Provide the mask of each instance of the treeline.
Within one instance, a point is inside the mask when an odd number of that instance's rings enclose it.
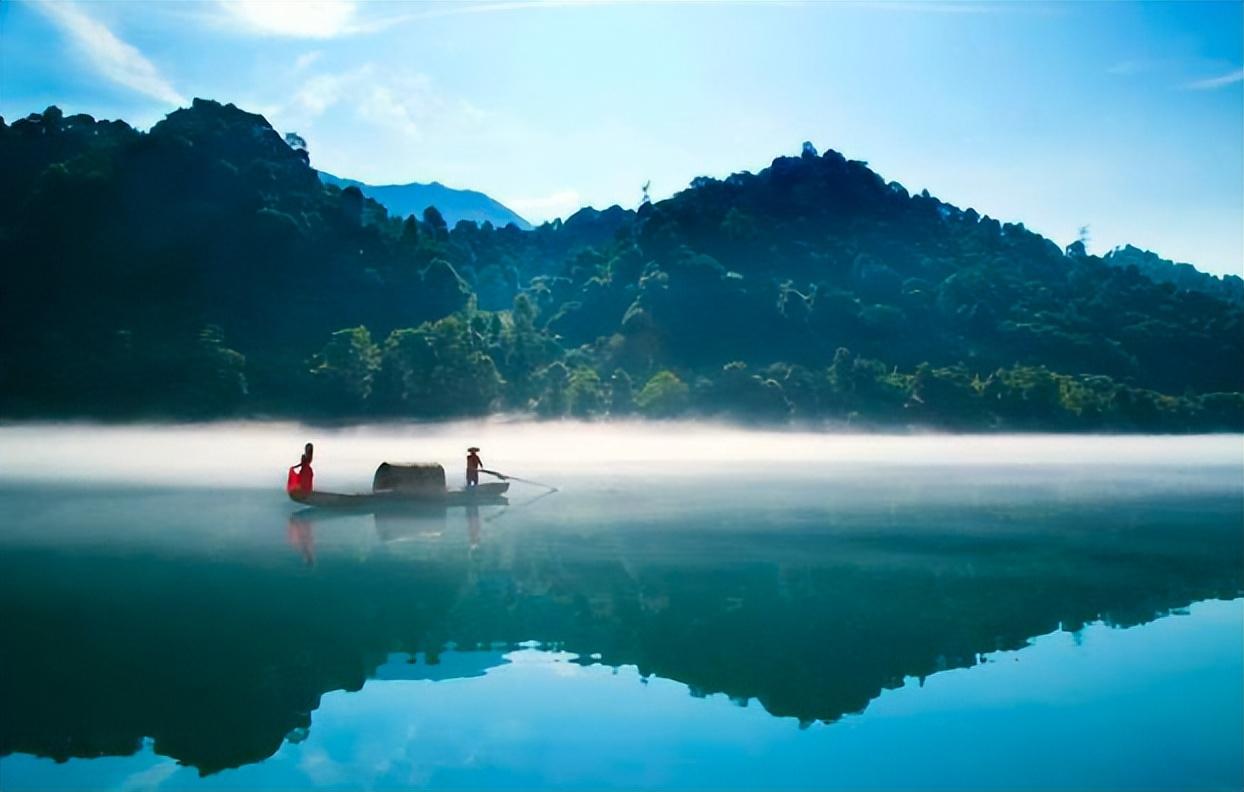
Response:
[[[1198,270],[1190,264],[1176,262],[1162,258],[1152,252],[1139,249],[1131,245],[1125,245],[1109,252],[1101,258],[1106,263],[1120,268],[1135,267],[1139,273],[1158,283],[1170,283],[1180,289],[1202,292],[1238,304],[1244,303],[1244,278],[1233,275],[1216,276]]]
[[[1192,431],[1244,428],[1244,308],[1228,294],[1232,283],[1178,276],[1159,283],[1133,266],[1088,255],[1078,242],[1064,249],[1024,228],[916,194],[833,151],[780,158],[760,173],[694,181],[688,191],[636,210],[589,210],[530,231],[461,221],[450,228],[438,211],[396,219],[356,190],[322,186],[299,139],[285,140],[259,116],[198,99],[142,134],[126,125],[48,110],[0,128],[0,253],[7,281],[0,293],[0,416],[196,417],[263,415],[332,419],[481,415],[499,409],[561,415],[724,416],[747,419],[1063,430]]]
[[[604,373],[589,350],[560,351],[555,339],[536,327],[533,304],[521,295],[512,313],[464,312],[375,340],[364,326],[336,331],[312,360],[309,385],[324,416],[452,418],[506,410],[524,411],[550,418],[725,418],[743,421],[828,423],[866,427],[921,425],[965,430],[1142,431],[1174,432],[1244,430],[1244,395],[1235,392],[1175,397],[1125,385],[1101,375],[1069,376],[1038,367],[1012,366],[981,377],[961,365],[939,368],[923,363],[908,372],[839,347],[829,367],[815,368],[779,362],[754,370],[737,360],[714,371],[682,372],[663,369],[637,379],[621,367]]]

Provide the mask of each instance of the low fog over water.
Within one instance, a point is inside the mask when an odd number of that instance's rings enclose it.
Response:
[[[840,434],[757,430],[702,423],[540,423],[495,421],[431,424],[384,424],[339,428],[310,427],[289,423],[225,423],[161,426],[117,426],[82,424],[19,424],[0,427],[0,481],[280,489],[287,468],[297,462],[303,442],[315,442],[316,488],[350,490],[368,489],[375,466],[382,461],[435,461],[445,465],[451,482],[459,481],[466,446],[478,444],[486,467],[555,484],[598,482],[615,476],[667,481],[711,476],[722,481],[837,481],[921,475],[959,484],[1005,484],[1013,478],[1058,473],[1072,481],[1111,475],[1149,488],[1238,486],[1244,469],[1244,440],[1240,436],[928,435]]]

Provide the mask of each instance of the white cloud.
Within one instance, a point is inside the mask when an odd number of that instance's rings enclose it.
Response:
[[[964,14],[994,14],[1011,12],[1016,10],[1033,11],[1033,8],[1020,8],[1021,3],[986,3],[973,0],[965,2],[936,2],[932,0],[895,0],[880,3],[861,0],[854,2],[849,0],[843,4],[877,10],[959,15]]]
[[[1241,68],[1216,77],[1204,79],[1188,83],[1185,87],[1192,90],[1212,90],[1234,84],[1244,82],[1244,68]]]
[[[369,80],[374,70],[369,64],[361,67],[346,72],[334,74],[321,74],[310,77],[295,91],[292,104],[300,115],[317,117],[349,95],[352,90]]]
[[[294,72],[300,72],[304,71],[316,62],[322,57],[323,52],[319,50],[314,50],[301,55],[295,60],[294,67]]]
[[[369,124],[396,132],[407,138],[419,139],[425,127],[452,128],[464,133],[481,128],[490,115],[466,100],[451,100],[437,92],[430,78],[420,73],[393,73],[377,69],[374,64],[365,64],[345,72],[317,74],[308,78],[294,91],[292,101],[273,113],[294,126],[306,126],[333,108],[343,109]]]
[[[318,786],[339,786],[352,779],[353,774],[349,772],[349,768],[333,759],[324,748],[307,746],[303,748],[297,767],[303,772],[312,783]]]
[[[276,0],[220,0],[219,5],[225,11],[227,18],[244,30],[253,34],[303,38],[327,39],[360,31],[356,22],[357,6],[352,0],[306,0],[299,2]]]
[[[521,123],[489,108],[482,108],[463,97],[444,93],[436,80],[418,71],[383,68],[379,63],[362,63],[346,70],[330,71],[312,65],[305,73],[293,73],[275,102],[265,102],[263,97],[246,100],[247,106],[259,108],[278,130],[297,132],[307,140],[315,166],[340,175],[378,184],[439,180],[449,184],[479,185],[483,169],[478,149],[518,151],[529,145]]]
[[[502,203],[531,222],[537,223],[556,218],[566,218],[585,205],[583,198],[577,191],[570,189],[563,189],[544,196],[505,199]]]
[[[175,761],[164,761],[137,772],[124,779],[118,788],[118,792],[149,792],[155,790],[178,771],[180,765]]]
[[[361,117],[374,123],[394,129],[409,137],[415,138],[419,137],[419,125],[415,122],[411,107],[403,100],[396,97],[391,89],[383,85],[374,85],[365,94],[358,106],[358,112]]]
[[[33,5],[60,29],[84,57],[107,79],[145,95],[173,105],[182,105],[187,101],[139,50],[119,38],[103,24],[87,15],[75,5],[65,2],[46,2]]]
[[[529,9],[546,9],[552,7],[580,7],[608,5],[623,0],[504,0],[500,2],[465,2],[438,4],[415,12],[399,14],[376,20],[372,23],[373,28],[380,29],[408,22],[441,17],[475,14],[490,14],[500,12],[522,11]]]
[[[209,23],[222,24],[249,34],[299,38],[328,39],[353,35],[375,33],[401,25],[434,18],[472,14],[485,14],[557,7],[581,7],[609,4],[620,0],[504,0],[497,2],[418,3],[406,4],[380,2],[362,3],[351,0],[216,0],[223,14],[217,14]]]

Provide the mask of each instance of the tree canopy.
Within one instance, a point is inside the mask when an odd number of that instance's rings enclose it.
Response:
[[[197,99],[143,133],[121,122],[65,115],[56,107],[0,127],[0,252],[7,278],[0,296],[0,414],[7,416],[204,417],[246,414],[320,418],[463,416],[513,409],[551,417],[716,415],[755,420],[927,425],[974,429],[1195,431],[1244,428],[1244,291],[1238,278],[1217,279],[1129,247],[1096,258],[1079,242],[1064,248],[1022,227],[916,193],[833,151],[778,158],[760,172],[694,180],[687,190],[637,209],[588,209],[530,230],[461,221],[450,228],[437,208],[397,218],[356,189],[322,184],[297,136],[281,136],[260,115]]]

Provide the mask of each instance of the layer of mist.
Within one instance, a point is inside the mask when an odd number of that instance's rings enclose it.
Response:
[[[553,481],[628,476],[662,480],[714,475],[743,480],[815,480],[892,475],[895,470],[920,471],[945,479],[967,477],[982,485],[1022,470],[1121,471],[1159,485],[1240,481],[1244,465],[1244,440],[1238,435],[1170,436],[1002,435],[884,435],[765,431],[703,423],[513,423],[494,420],[435,424],[381,424],[332,429],[287,423],[219,423],[164,426],[122,426],[83,424],[17,424],[0,427],[0,482],[22,482],[278,489],[283,483],[286,469],[297,462],[304,442],[315,442],[316,487],[327,489],[367,489],[376,465],[383,461],[435,461],[445,465],[451,482],[458,480],[467,445],[478,445],[486,467],[519,476]]]

